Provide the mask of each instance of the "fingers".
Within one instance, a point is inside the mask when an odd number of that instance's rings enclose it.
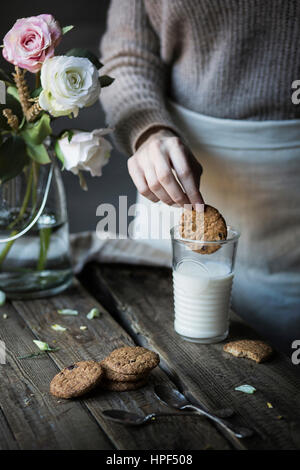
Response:
[[[199,204],[204,204],[204,201],[200,192],[199,188],[200,184],[200,180],[202,172],[202,167],[193,156],[188,154],[188,150],[180,142],[178,138],[177,140],[173,142],[172,149],[170,149],[170,158],[179,180],[183,187],[185,191],[189,203],[195,207]]]
[[[182,188],[176,179],[172,170],[169,158],[168,157],[163,159],[161,158],[154,158],[153,162],[156,175],[157,179],[161,186],[168,194],[174,204],[181,206],[185,204],[189,204],[189,200]]]
[[[128,169],[133,181],[139,192],[153,202],[161,201],[168,205],[183,205],[189,203],[188,199],[174,176],[168,155],[164,148],[164,144],[157,141],[152,141],[147,147],[142,149],[134,155],[128,161]]]
[[[169,205],[183,206],[186,204],[192,204],[195,209],[204,203],[203,199],[199,190],[200,179],[202,171],[202,167],[191,153],[180,141],[181,140],[169,131],[156,133],[143,143],[136,153],[128,160],[128,167],[129,173],[138,191],[150,200],[156,202],[160,200]]]
[[[157,175],[155,171],[154,166],[150,165],[146,167],[145,172],[145,178],[149,187],[151,191],[157,198],[163,202],[168,205],[172,205],[175,203],[174,202],[170,196],[162,186],[159,181]]]
[[[153,202],[158,202],[159,198],[153,194],[149,187],[147,182],[146,181],[144,174],[140,168],[138,166],[132,156],[128,161],[127,164],[129,173],[139,193]]]

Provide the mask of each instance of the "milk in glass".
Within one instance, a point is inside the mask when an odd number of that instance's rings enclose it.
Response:
[[[233,274],[230,267],[224,263],[212,261],[207,261],[205,264],[194,260],[182,260],[173,271],[175,318],[175,331],[182,336],[191,341],[200,342],[213,342],[212,340],[220,341],[226,337],[228,332],[229,315],[229,311],[233,278]]]

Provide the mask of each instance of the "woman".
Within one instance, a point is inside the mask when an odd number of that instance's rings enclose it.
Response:
[[[292,84],[300,72],[300,3],[295,0],[151,0],[111,0],[107,31],[101,43],[106,72],[116,79],[113,86],[102,92],[102,101],[110,125],[114,127],[117,144],[129,155],[128,170],[145,204],[156,204],[157,210],[165,214],[168,207],[188,203],[195,205],[206,202],[218,208],[228,222],[241,230],[233,298],[233,308],[265,336],[290,353],[292,341],[300,336],[300,190],[300,131],[299,108],[291,102]],[[200,192],[199,187],[203,167]]]

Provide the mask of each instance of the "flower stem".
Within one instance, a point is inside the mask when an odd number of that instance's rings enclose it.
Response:
[[[25,196],[19,214],[14,221],[10,224],[8,228],[10,229],[14,227],[22,218],[28,206],[31,191],[32,187],[33,173],[33,163],[30,169],[29,176],[26,189]]]
[[[47,256],[50,243],[52,229],[50,227],[40,228],[40,250],[39,257],[37,265],[37,270],[39,271],[43,271],[45,267],[47,260]]]
[[[5,246],[1,252],[0,255],[0,267],[1,265],[5,259],[9,251],[15,240],[10,240],[12,241],[7,242]],[[11,232],[10,236],[13,236],[17,234],[18,232],[15,230]]]
[[[18,359],[27,359],[36,357],[46,355],[48,353],[59,351],[59,348],[52,348],[54,349],[44,350],[46,351],[41,351],[34,353],[29,354],[24,356],[20,356],[16,358]]]
[[[37,203],[37,189],[39,170],[39,165],[37,162],[33,161],[32,165],[33,171],[33,182],[34,182],[32,190],[32,201],[33,211],[35,211]]]
[[[27,209],[30,200],[30,196],[32,195],[33,207],[33,212],[35,211],[36,205],[37,176],[38,168],[36,162],[32,162],[27,183],[24,199],[19,213],[15,220],[7,228],[12,229],[20,221],[21,221]],[[12,240],[7,242],[3,249],[0,253],[0,266],[1,266],[15,241],[16,240]],[[18,230],[13,230],[10,234],[10,238],[18,233]]]

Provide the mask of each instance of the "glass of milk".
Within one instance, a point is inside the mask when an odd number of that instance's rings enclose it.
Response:
[[[179,226],[174,226],[171,231],[173,254],[173,285],[174,289],[175,331],[187,341],[208,344],[222,341],[227,337],[229,328],[229,313],[234,272],[234,266],[238,241],[240,233],[231,227],[228,227],[227,240],[206,242],[207,241],[188,240],[180,236]],[[219,248],[211,254],[204,254],[197,252],[204,246],[210,246],[214,245]]]

